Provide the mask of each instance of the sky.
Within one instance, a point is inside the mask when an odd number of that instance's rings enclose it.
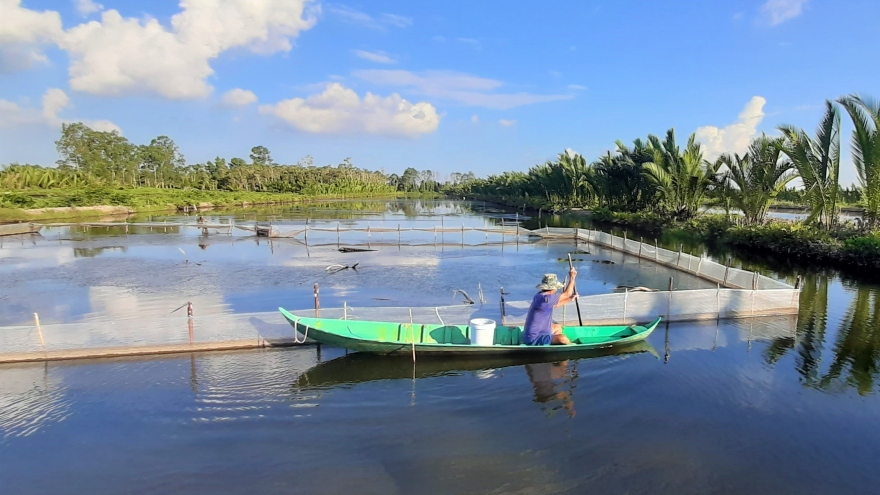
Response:
[[[63,122],[81,122],[102,131],[116,130],[138,145],[160,135],[171,136],[191,164],[216,158],[248,157],[252,146],[266,146],[277,163],[294,164],[309,154],[317,165],[336,164],[350,157],[356,166],[397,173],[409,166],[446,173],[472,171],[479,176],[529,168],[570,149],[592,160],[623,142],[675,128],[681,145],[694,131],[710,158],[722,152],[743,152],[751,138],[763,132],[777,135],[776,126],[789,123],[813,132],[824,110],[824,101],[853,93],[880,97],[880,64],[875,63],[880,40],[880,0],[730,0],[726,1],[548,0],[538,3],[483,0],[424,2],[382,0],[331,2],[296,0],[153,0],[0,0],[0,165],[13,162],[52,165],[58,158],[54,145]],[[849,150],[851,126],[844,115],[841,183],[857,181]]]

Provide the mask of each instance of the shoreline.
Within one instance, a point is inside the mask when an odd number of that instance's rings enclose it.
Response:
[[[0,224],[9,224],[68,219],[129,216],[142,213],[157,212],[198,212],[229,208],[242,208],[296,205],[313,203],[340,202],[355,200],[382,200],[422,198],[425,196],[409,195],[399,193],[386,195],[354,195],[346,197],[330,196],[326,197],[315,196],[287,199],[275,199],[264,201],[234,201],[227,203],[202,202],[195,204],[181,205],[171,204],[142,206],[142,207],[118,205],[67,206],[23,209],[19,208],[0,208]]]

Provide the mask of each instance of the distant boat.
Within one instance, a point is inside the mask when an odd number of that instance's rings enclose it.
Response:
[[[573,343],[568,345],[553,345],[533,346],[521,344],[522,327],[499,326],[494,329],[493,345],[475,345],[471,343],[469,325],[416,324],[301,317],[279,308],[280,312],[297,331],[320,343],[365,352],[388,353],[436,353],[521,355],[526,354],[568,353],[631,344],[642,341],[649,336],[660,322],[660,317],[647,325],[613,326],[563,326],[563,332]]]
[[[0,236],[27,234],[37,234],[43,227],[44,225],[32,223],[17,223],[13,224],[0,224]]]

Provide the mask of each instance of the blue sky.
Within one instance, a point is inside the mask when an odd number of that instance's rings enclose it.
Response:
[[[278,163],[293,163],[310,154],[319,166],[351,157],[355,165],[398,173],[408,166],[441,172],[472,171],[479,175],[526,169],[570,148],[592,159],[612,148],[616,139],[630,140],[675,127],[681,142],[695,130],[710,154],[742,150],[750,137],[786,122],[813,130],[822,114],[824,100],[855,92],[880,97],[880,67],[874,60],[880,39],[880,2],[869,0],[760,0],[645,2],[630,0],[543,1],[538,4],[500,1],[390,1],[304,2],[300,0],[230,0],[217,7],[209,0],[135,2],[111,0],[0,0],[0,163],[20,162],[52,164],[57,158],[54,146],[62,122],[83,121],[101,130],[117,129],[136,144],[164,134],[175,139],[190,164],[218,157],[247,157],[252,146],[265,145]],[[844,116],[844,185],[856,180],[848,148],[850,128]]]

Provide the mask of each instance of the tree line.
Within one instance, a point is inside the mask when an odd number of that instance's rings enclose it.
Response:
[[[158,136],[146,144],[134,144],[117,132],[95,131],[82,123],[62,124],[61,136],[55,143],[60,158],[54,167],[11,163],[0,170],[0,188],[12,190],[74,188],[98,186],[125,188],[146,187],[155,188],[211,191],[243,191],[304,194],[309,195],[340,194],[388,194],[396,192],[439,193],[448,185],[475,179],[473,173],[454,173],[442,183],[438,173],[430,170],[420,171],[410,167],[400,175],[356,168],[348,158],[338,165],[316,166],[310,155],[293,165],[282,165],[274,161],[269,150],[263,146],[252,147],[249,159],[220,157],[201,163],[188,164],[176,143],[169,136]]]
[[[662,138],[655,135],[635,139],[631,146],[617,140],[616,149],[589,163],[581,154],[563,152],[554,160],[534,166],[526,172],[505,172],[450,188],[460,193],[495,197],[513,203],[553,208],[582,207],[601,207],[624,212],[651,211],[669,219],[686,221],[699,214],[707,205],[740,210],[746,223],[755,224],[765,222],[769,206],[779,198],[793,199],[810,207],[807,222],[830,228],[836,221],[842,200],[857,203],[865,209],[866,226],[875,230],[880,220],[880,105],[873,99],[851,94],[826,103],[823,117],[813,135],[789,124],[779,126],[780,137],[763,135],[754,138],[745,152],[721,155],[710,161],[693,133],[681,147],[672,128]],[[846,113],[854,125],[850,148],[860,184],[852,189],[842,189],[839,183],[841,144],[841,116]],[[786,188],[797,177],[803,186],[796,190]]]

